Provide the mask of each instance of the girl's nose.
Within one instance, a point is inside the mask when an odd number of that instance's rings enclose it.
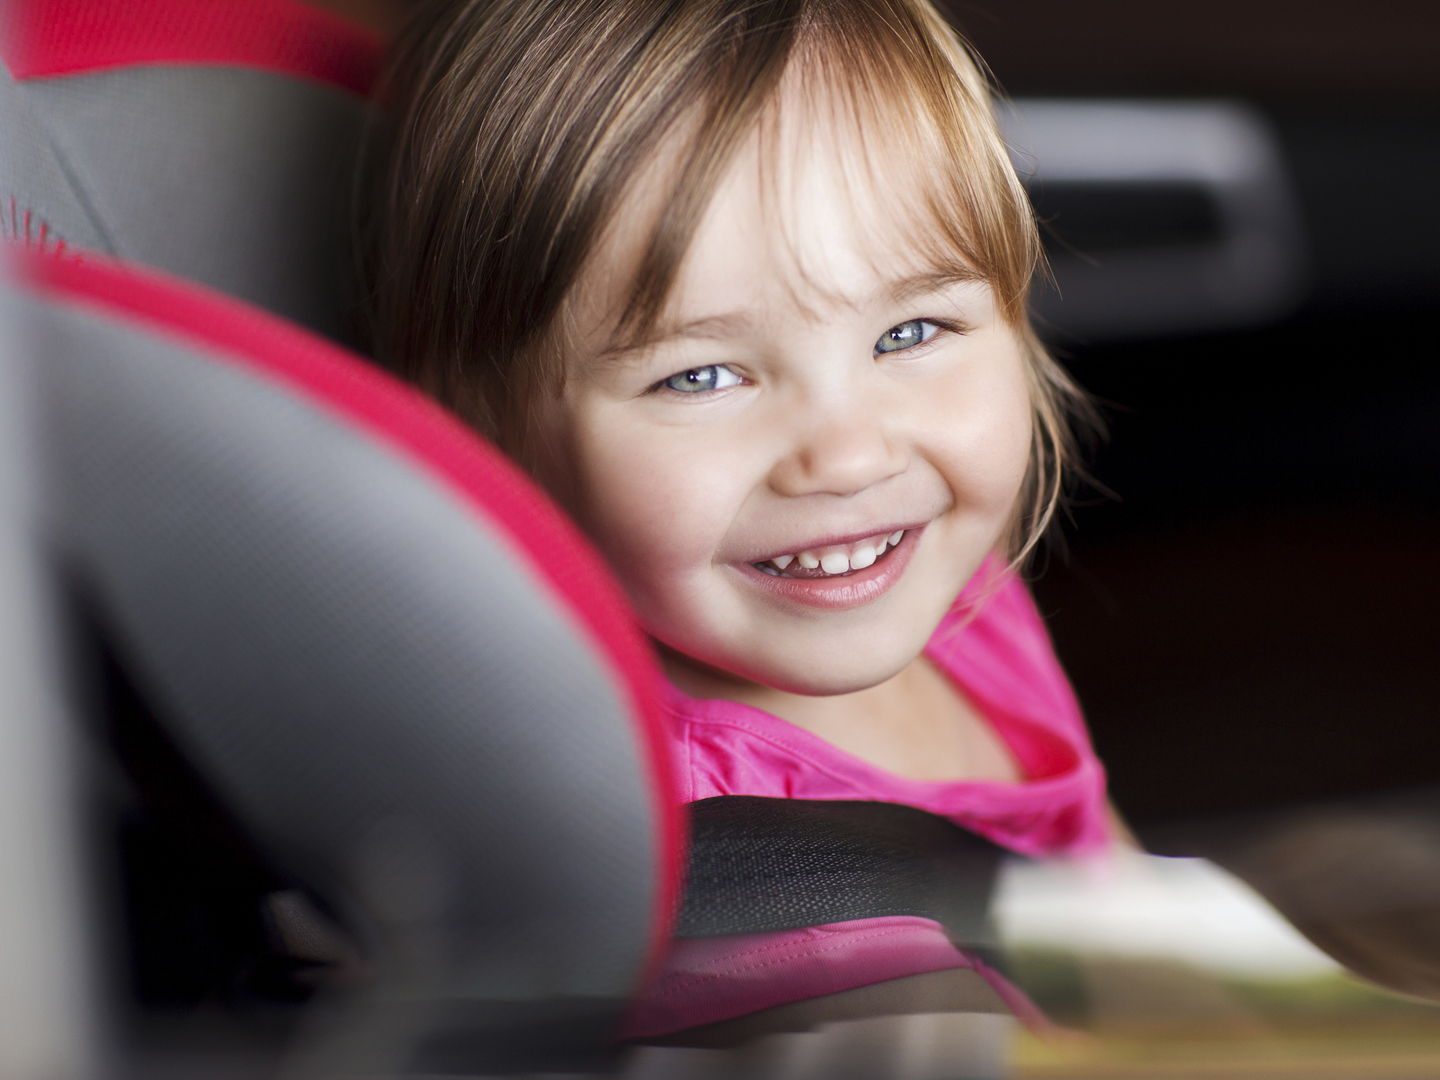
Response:
[[[793,496],[822,493],[843,496],[854,495],[882,481],[905,472],[910,456],[903,444],[888,436],[874,409],[858,404],[841,416],[831,412],[819,423],[801,429],[789,452],[775,465],[770,477],[771,488],[779,494]]]

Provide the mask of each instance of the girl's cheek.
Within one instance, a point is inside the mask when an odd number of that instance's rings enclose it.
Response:
[[[595,426],[581,448],[586,526],[624,578],[651,580],[676,574],[714,547],[716,487],[706,481],[715,474],[715,463],[687,440],[675,438],[675,433],[621,416]]]
[[[1029,459],[1032,417],[1029,399],[1022,373],[1010,373],[1006,364],[973,378],[957,378],[946,386],[932,387],[923,402],[925,440],[934,450],[940,466],[958,501],[975,509],[1012,501],[1022,483]]]

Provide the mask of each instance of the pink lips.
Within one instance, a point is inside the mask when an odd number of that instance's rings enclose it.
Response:
[[[781,600],[827,610],[842,610],[860,606],[879,598],[901,578],[924,527],[908,528],[899,543],[870,566],[841,575],[815,578],[800,578],[767,574],[748,563],[736,564],[736,569],[755,585]]]

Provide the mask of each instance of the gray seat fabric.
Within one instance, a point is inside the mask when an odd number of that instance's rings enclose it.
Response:
[[[24,351],[13,306],[0,294],[0,914],[0,1075],[79,1078],[98,1074],[91,995],[95,959],[84,900],[89,891],[76,826],[76,777],[66,722],[69,718],[56,664],[53,596],[45,589],[35,520],[37,499],[30,386],[22,373]]]
[[[0,129],[5,132],[4,149],[0,153],[0,234],[12,241],[38,245],[41,224],[46,226],[48,248],[63,242],[113,254],[92,212],[84,205],[76,185],[68,178],[25,88],[13,80],[4,66],[0,64]],[[32,219],[27,230],[26,212]]]
[[[0,209],[6,233],[24,238],[24,214],[31,211],[30,243],[37,244],[43,223],[49,247],[58,242],[112,255],[188,278],[266,308],[347,344],[353,336],[351,194],[369,110],[364,100],[342,90],[271,72],[226,66],[150,65],[17,82],[0,66],[0,126],[8,143],[0,161]]]
[[[68,303],[26,295],[6,303],[26,323],[29,373],[36,385],[48,548],[177,747],[282,875],[319,898],[360,940],[371,975],[364,991],[312,1047],[315,1069],[477,1073],[593,1064],[635,988],[658,921],[659,807],[627,691],[531,566],[441,479],[320,406],[221,355]]]

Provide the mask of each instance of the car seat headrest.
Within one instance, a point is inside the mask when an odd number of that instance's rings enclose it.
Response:
[[[350,341],[353,246],[350,206],[359,152],[369,115],[365,99],[382,61],[382,42],[368,31],[321,10],[289,0],[12,0],[0,36],[0,129],[6,144],[0,156],[0,232],[40,247],[77,246],[180,275],[267,308],[335,339]]]
[[[355,1025],[350,1037],[403,1042],[407,1068],[435,1071],[515,1067],[525,1031],[554,1047],[557,1031],[597,1044],[610,1029],[666,933],[675,906],[683,827],[671,788],[649,649],[602,562],[571,524],[506,460],[432,402],[357,357],[262,312],[186,283],[95,259],[26,253],[16,271],[40,413],[46,528],[53,555],[181,751],[276,864],[340,915],[368,947],[379,976],[371,1007],[388,1022]]]

